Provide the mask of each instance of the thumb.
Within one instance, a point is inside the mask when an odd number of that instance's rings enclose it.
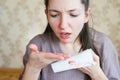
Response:
[[[99,56],[95,54],[95,53],[92,49],[93,59],[94,61],[98,63],[97,64],[101,63],[99,61]]]

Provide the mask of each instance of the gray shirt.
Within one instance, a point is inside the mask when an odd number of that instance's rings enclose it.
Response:
[[[110,80],[120,80],[120,69],[118,59],[118,55],[112,43],[108,37],[102,33],[95,31],[94,32],[94,45],[95,45],[97,49],[100,54],[99,54],[102,61],[102,69],[104,73],[107,77]],[[29,50],[28,45],[32,43],[37,45],[39,50],[40,51],[51,52],[56,53],[54,52],[62,53],[62,51],[60,47],[58,38],[53,34],[52,33],[50,34],[43,34],[35,36],[29,43],[27,46],[25,55],[24,56],[23,61],[24,65],[24,69],[25,69],[26,64],[28,60],[29,52],[30,54],[30,48]],[[54,73],[51,67],[51,65],[47,65],[49,66],[44,67],[40,73],[39,78],[38,80],[85,80],[85,74],[82,72],[75,69],[65,71],[56,73]],[[24,75],[24,71],[23,69],[22,75],[21,73],[20,80],[21,80],[23,73]],[[65,65],[60,65],[63,66]]]

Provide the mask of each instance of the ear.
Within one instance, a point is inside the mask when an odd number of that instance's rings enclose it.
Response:
[[[45,13],[47,16],[48,12],[47,9],[45,9]]]
[[[48,20],[48,12],[46,8],[45,11],[46,17]]]
[[[85,22],[86,24],[89,20],[91,12],[91,8],[87,8],[89,9],[85,12]]]

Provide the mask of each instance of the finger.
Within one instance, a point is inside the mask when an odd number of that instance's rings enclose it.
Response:
[[[99,63],[99,57],[98,54],[97,56],[93,50],[92,52],[94,61],[98,63]]]
[[[96,59],[98,59],[98,57],[92,49],[93,58],[94,57]]]
[[[86,72],[88,71],[84,68],[82,67],[77,69],[78,70],[79,70],[85,73]]]
[[[30,44],[29,47],[33,52],[38,53],[39,53],[38,48],[35,44]]]
[[[64,57],[65,59],[70,57],[70,55],[69,54],[61,53],[55,53],[56,55],[60,55]]]
[[[45,58],[49,59],[60,60],[64,60],[65,59],[63,55],[59,54],[48,53],[44,53]]]
[[[64,56],[63,54],[64,58],[69,58],[71,56],[68,54],[64,54]]]
[[[86,73],[89,72],[90,72],[91,68],[92,67],[82,67],[78,70],[82,70],[81,71]]]

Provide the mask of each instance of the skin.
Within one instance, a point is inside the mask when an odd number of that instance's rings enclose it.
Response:
[[[64,4],[62,0],[50,0],[49,3],[49,5],[45,12],[46,12],[47,18],[50,25],[52,29],[56,35],[59,39],[60,41],[60,45],[63,52],[72,55],[75,53],[77,53],[80,49],[81,45],[78,39],[77,38],[83,27],[84,23],[85,23],[89,20],[90,14],[90,7],[85,13],[85,8],[83,4],[81,4],[80,0],[71,1],[67,0],[64,1]],[[57,4],[58,2],[59,4],[59,5]],[[76,6],[73,6],[74,5]]]
[[[39,76],[39,73],[42,68],[55,61],[63,60],[69,57],[68,53],[69,54],[72,54],[78,52],[79,48],[80,50],[81,45],[78,40],[77,38],[83,27],[84,23],[88,22],[90,15],[90,7],[85,13],[85,8],[83,4],[79,1],[81,0],[49,0],[49,4],[48,7],[45,11],[48,21],[48,22],[56,35],[59,39],[60,40],[60,44],[61,48],[65,54],[61,54],[57,53],[58,54],[49,53],[49,54],[45,52],[38,51],[35,45],[29,46],[32,51],[31,51],[28,62],[26,65],[25,74],[24,72],[23,79],[21,80],[37,80]],[[83,72],[89,75],[92,79],[93,80],[107,80],[106,76],[104,74],[99,65],[99,58],[93,51],[93,58],[96,63],[96,65],[91,65],[93,66],[79,68],[78,70]]]
[[[53,54],[54,53],[49,53],[38,51],[38,49],[36,45],[34,44],[30,44],[29,47],[31,50],[31,52],[29,56],[28,63],[26,65],[25,74],[24,72],[23,79],[21,80],[38,80],[39,74],[42,68],[55,61],[62,60],[63,60],[69,57],[69,55],[59,53]]]
[[[51,27],[57,36],[59,38],[61,43],[65,44],[69,44],[74,43],[74,42],[78,35],[81,31],[83,27],[84,23],[86,23],[88,21],[89,15],[89,11],[85,13],[84,5],[82,4],[81,4],[80,0],[71,1],[67,0],[64,1],[64,4],[62,0],[51,0],[49,3],[48,9],[46,11],[46,16],[47,14],[48,21]],[[66,36],[67,35],[63,35],[66,33],[70,33],[70,35]],[[59,3],[59,5],[57,4],[55,3]],[[75,6],[72,5],[76,4],[75,5]]]

